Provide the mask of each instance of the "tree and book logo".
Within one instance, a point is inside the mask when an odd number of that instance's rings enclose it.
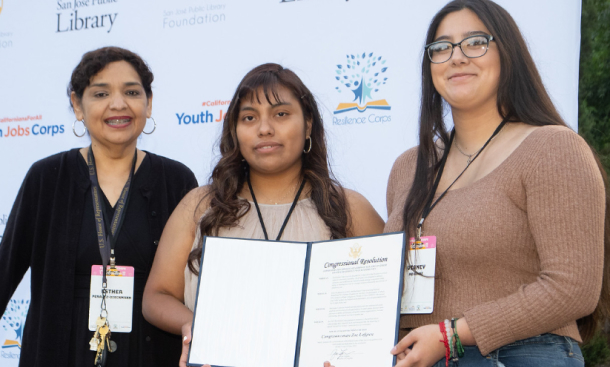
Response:
[[[30,300],[24,299],[11,299],[0,322],[4,331],[7,332],[9,337],[5,341],[1,348],[3,352],[8,351],[21,350],[21,345],[25,320],[27,315],[30,303]],[[13,332],[14,336],[9,335]]]
[[[345,64],[338,64],[335,73],[335,78],[339,85],[335,88],[339,94],[346,90],[353,93],[353,99],[349,102],[340,102],[333,114],[338,114],[355,110],[361,113],[368,109],[389,110],[392,108],[385,99],[376,99],[376,96],[379,91],[386,83],[388,79],[387,74],[388,67],[386,64],[386,59],[371,52],[372,53],[352,54],[346,55],[346,60]]]

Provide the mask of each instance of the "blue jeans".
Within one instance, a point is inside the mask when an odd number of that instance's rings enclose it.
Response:
[[[584,360],[581,351],[577,343],[572,338],[551,334],[545,334],[538,336],[522,340],[503,346],[486,356],[481,355],[477,346],[464,346],[465,352],[464,357],[459,359],[459,366],[470,367],[584,367]],[[432,367],[445,367],[445,357],[441,360]],[[449,366],[453,364],[450,361]]]

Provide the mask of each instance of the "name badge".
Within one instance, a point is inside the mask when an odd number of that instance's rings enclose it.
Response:
[[[134,268],[130,266],[116,266],[113,270],[108,265],[107,270],[107,280],[106,307],[108,314],[107,319],[111,332],[122,332],[126,333],[131,332],[132,328],[133,305],[134,283]],[[91,276],[89,319],[89,331],[95,331],[97,327],[96,321],[100,315],[102,296],[102,289],[103,269],[103,265],[93,265]]]
[[[404,289],[401,304],[401,314],[429,314],[433,312],[434,302],[435,269],[436,259],[436,236],[421,237],[421,243],[416,244],[414,238],[410,238],[409,249],[409,264],[405,269],[405,274]]]

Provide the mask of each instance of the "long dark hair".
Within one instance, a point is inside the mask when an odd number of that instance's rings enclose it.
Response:
[[[501,67],[497,98],[497,108],[500,115],[509,122],[521,122],[535,126],[554,125],[567,126],[551,101],[521,33],[515,21],[505,9],[490,0],[456,0],[448,3],[433,17],[427,33],[426,44],[433,42],[439,25],[448,14],[468,8],[475,13],[493,36],[499,51]],[[431,195],[433,180],[439,168],[442,151],[439,151],[434,139],[440,139],[443,147],[449,147],[449,134],[445,126],[443,116],[443,99],[434,87],[431,74],[431,63],[424,52],[422,63],[422,90],[418,155],[414,180],[406,200],[403,215],[403,229],[412,236],[421,217],[426,201]],[[601,297],[597,307],[593,314],[578,320],[579,330],[584,340],[590,339],[595,332],[599,322],[610,315],[610,200],[607,176],[596,153],[593,152],[605,182],[606,188],[606,210],[604,244],[605,254],[603,283]]]
[[[271,100],[280,101],[277,88],[281,86],[289,90],[300,103],[306,121],[312,121],[311,140],[311,151],[302,155],[302,176],[309,184],[311,188],[309,195],[315,206],[318,213],[330,230],[332,239],[348,237],[349,213],[345,194],[343,188],[334,178],[328,164],[328,158],[323,122],[314,96],[295,73],[277,64],[267,63],[252,69],[240,82],[232,99],[224,119],[220,145],[221,158],[214,168],[209,181],[209,189],[201,203],[209,200],[209,208],[201,219],[199,227],[202,235],[217,236],[220,228],[236,226],[238,220],[250,210],[250,202],[236,197],[246,181],[247,169],[247,162],[243,161],[237,138],[236,129],[241,100],[248,99],[253,100],[258,97],[258,92],[262,91],[269,104],[272,104]],[[202,250],[200,245],[189,254],[188,266],[191,272],[198,274],[196,265],[200,259]]]

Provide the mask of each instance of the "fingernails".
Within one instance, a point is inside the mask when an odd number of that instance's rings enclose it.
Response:
[[[396,347],[393,347],[391,351],[391,352],[393,355],[396,351]]]
[[[183,341],[186,341],[187,340],[187,336],[184,336],[183,339]]]

